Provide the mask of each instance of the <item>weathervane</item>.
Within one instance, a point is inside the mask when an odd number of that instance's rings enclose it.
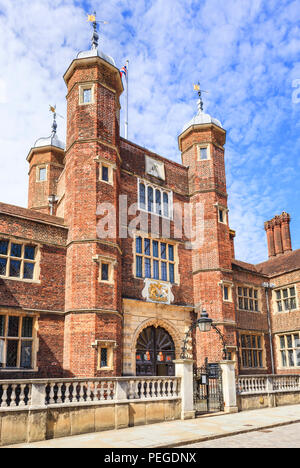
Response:
[[[53,114],[53,118],[52,131],[53,135],[56,134],[57,129],[57,125],[56,118],[58,116],[62,118],[64,117],[59,114],[57,114],[56,109],[56,104],[55,106],[51,106],[50,104],[50,109],[49,109]]]
[[[96,20],[96,10],[93,15],[88,15],[88,21],[93,23],[93,34],[91,40],[92,38],[92,49],[97,49],[98,47],[99,35],[97,29],[97,25],[101,23],[104,24],[108,24],[108,22],[106,21],[101,20],[99,21]]]
[[[199,99],[198,104],[198,113],[203,112],[203,107],[202,92],[203,92],[208,94],[208,92],[203,90],[201,90],[200,83],[198,80],[198,84],[194,84],[194,90],[198,92]]]

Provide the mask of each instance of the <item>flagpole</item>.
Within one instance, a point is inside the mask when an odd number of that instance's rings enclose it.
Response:
[[[126,63],[127,68],[126,81],[126,110],[125,127],[125,139],[128,139],[128,114],[129,100],[128,83],[129,64],[129,60],[127,60]]]

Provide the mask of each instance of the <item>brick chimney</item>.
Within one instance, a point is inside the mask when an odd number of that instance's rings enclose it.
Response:
[[[281,215],[277,215],[271,220],[266,222],[264,226],[267,234],[268,248],[269,258],[271,258],[282,255],[288,252],[292,251],[291,238],[289,225],[291,219],[289,214],[284,211]]]

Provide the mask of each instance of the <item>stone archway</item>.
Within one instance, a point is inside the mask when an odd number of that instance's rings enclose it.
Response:
[[[173,360],[179,357],[180,351],[180,339],[176,330],[171,324],[164,320],[156,319],[144,321],[137,329],[133,337],[131,350],[132,362],[132,369],[134,369],[137,375],[174,375],[174,369]]]

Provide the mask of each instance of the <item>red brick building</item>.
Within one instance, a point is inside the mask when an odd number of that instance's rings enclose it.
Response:
[[[81,53],[70,65],[64,76],[67,89],[67,140],[65,146],[57,137],[55,120],[51,137],[38,140],[28,154],[29,172],[28,209],[0,203],[0,379],[68,376],[147,375],[168,375],[174,372],[173,359],[179,358],[186,333],[204,307],[225,338],[229,357],[235,361],[239,374],[291,373],[300,371],[300,250],[292,251],[288,213],[283,213],[265,224],[269,250],[269,260],[259,265],[252,265],[236,260],[234,253],[234,233],[229,224],[224,156],[226,133],[220,122],[203,112],[201,98],[197,115],[186,125],[178,138],[183,164],[176,163],[120,137],[120,96],[123,91],[122,80],[113,60],[99,51],[94,43],[92,50]],[[222,343],[217,332],[197,333],[190,339],[188,351],[200,365],[206,357],[211,363],[222,359]]]

